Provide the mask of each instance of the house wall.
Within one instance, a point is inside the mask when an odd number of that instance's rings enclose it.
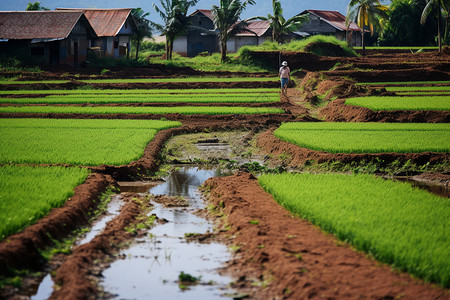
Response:
[[[205,52],[212,53],[217,52],[219,48],[216,36],[211,34],[214,29],[214,25],[211,19],[210,19],[201,13],[198,13],[194,15],[189,17],[189,21],[191,26],[196,27],[196,29],[189,30],[185,36],[181,36],[174,40],[174,46],[173,50],[181,55],[192,57],[200,53]]]
[[[246,45],[255,46],[260,45],[266,41],[271,40],[271,36],[263,36],[259,37],[255,36],[231,36],[227,43],[227,51],[231,53],[239,52],[237,51],[243,46],[248,46]]]
[[[312,14],[309,14],[309,21],[304,23],[301,27],[299,27],[298,31],[301,31],[309,33],[312,35],[322,34],[327,35],[335,35],[338,30],[334,27],[323,21],[318,17]]]

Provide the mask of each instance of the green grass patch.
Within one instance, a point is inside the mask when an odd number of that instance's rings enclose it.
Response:
[[[139,95],[154,94],[160,95],[169,94],[229,94],[252,93],[252,94],[259,93],[279,93],[279,88],[229,88],[221,88],[219,89],[132,89],[128,90],[120,89],[95,89],[85,90],[81,89],[69,90],[24,90],[4,91],[0,91],[0,95],[15,95],[38,94],[47,94],[70,95],[115,95],[117,94],[122,95],[135,94]]]
[[[98,95],[91,94],[83,95],[53,95],[45,97],[33,98],[0,98],[0,103],[33,104],[39,103],[58,104],[68,104],[91,103],[97,104],[114,103],[175,103],[179,102],[190,103],[262,103],[279,102],[280,98],[278,94],[271,94],[267,93],[257,94],[239,93],[241,94],[217,94],[213,95],[209,94],[178,94],[146,95],[128,94],[120,95],[116,94],[108,95],[104,94]]]
[[[393,92],[420,92],[418,91],[427,92],[439,92],[450,91],[450,86],[400,86],[398,87],[388,87],[384,88],[388,91]]]
[[[392,152],[401,153],[440,152],[450,152],[450,124],[421,124],[359,123],[286,123],[274,132],[275,136],[283,140],[302,147],[318,151],[324,151],[334,153],[383,153]]]
[[[114,165],[126,164],[141,157],[146,146],[152,139],[158,130],[180,126],[181,122],[142,120],[85,120],[55,119],[0,119],[0,159],[0,163],[9,163],[44,164],[61,163],[77,165],[95,166],[103,164]]]
[[[319,226],[324,230],[353,245],[358,249],[373,255],[377,260],[394,265],[394,266],[426,280],[438,283],[446,287],[450,286],[450,254],[449,250],[450,238],[450,229],[448,225],[450,218],[450,204],[448,200],[431,194],[425,191],[412,188],[410,184],[394,182],[368,175],[316,174],[296,174],[262,175],[259,179],[260,184],[281,204],[290,211]]]
[[[441,96],[445,95],[445,96],[449,95],[450,97],[450,91],[418,91],[416,92],[413,91],[409,92],[396,92],[396,95],[401,96]]]
[[[256,107],[225,107],[227,106],[207,107],[184,106],[182,107],[78,107],[72,106],[68,107],[56,106],[23,106],[19,107],[9,106],[7,107],[0,107],[0,113],[66,113],[89,114],[166,114],[177,113],[187,115],[197,114],[216,115],[239,114],[273,114],[284,113],[283,109],[276,108]]]
[[[359,97],[346,99],[345,104],[365,107],[375,111],[390,110],[420,110],[443,111],[450,111],[450,97],[446,96],[430,96],[426,97],[422,96],[399,97],[393,96],[386,96],[382,97],[378,96],[371,96],[367,97]]]
[[[195,82],[193,83],[202,82],[252,82],[275,81],[279,81],[279,77],[188,77],[184,78],[145,78],[123,79],[98,79],[80,80],[81,82],[90,83],[143,83],[176,82]]]
[[[425,85],[444,84],[450,84],[450,81],[411,81],[409,82],[370,82],[360,83],[356,83],[356,85],[365,85],[369,86],[374,85],[378,86],[391,85],[397,85],[401,86],[408,85]]]
[[[37,167],[23,166],[5,165],[0,167],[0,221],[0,240],[25,228],[25,227],[34,223],[39,219],[45,216],[53,208],[62,206],[68,198],[72,196],[74,187],[84,182],[88,174],[88,170],[80,168],[48,167]]]

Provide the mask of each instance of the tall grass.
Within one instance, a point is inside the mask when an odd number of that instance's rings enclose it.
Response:
[[[0,240],[23,229],[27,226],[32,224],[47,214],[53,208],[62,206],[68,198],[72,196],[74,187],[82,183],[88,175],[87,169],[75,168],[53,167],[37,167],[23,166],[5,165],[0,167],[0,221]]]
[[[450,205],[448,199],[438,197],[422,190],[418,190],[405,183],[396,183],[369,175],[315,174],[275,174],[259,176],[259,182],[276,200],[290,211],[308,220],[361,250],[373,255],[377,260],[388,263],[423,279],[441,284],[446,287],[450,287],[450,229],[449,225],[450,215]]]
[[[370,96],[366,97],[349,98],[345,100],[345,104],[365,107],[375,111],[392,110],[419,110],[442,111],[450,111],[450,97],[446,96],[407,96],[403,97],[389,96]]]
[[[158,130],[179,126],[180,122],[136,120],[74,120],[40,119],[0,119],[0,164],[4,163],[47,164],[60,163],[78,165],[94,166],[103,164],[114,165],[127,164],[131,161],[139,159],[142,155],[146,146],[152,139]]]
[[[65,113],[88,114],[183,114],[187,115],[198,114],[217,115],[240,114],[273,114],[284,113],[283,109],[263,107],[230,107],[224,106],[204,107],[187,106],[173,107],[111,107],[107,106],[99,107],[79,107],[71,106],[67,107],[59,106],[23,106],[19,107],[11,106],[6,107],[0,107],[0,113]]]
[[[399,153],[438,152],[450,152],[450,129],[448,124],[411,124],[367,123],[286,123],[274,132],[275,136],[282,140],[289,142],[302,147],[318,151],[324,151],[334,153],[383,153],[394,152]]]
[[[261,94],[247,94],[242,93],[238,94],[219,94],[215,95],[207,94],[165,94],[159,95],[155,94],[151,95],[123,94],[124,95],[116,94],[109,95],[105,94],[95,95],[96,94],[73,95],[54,95],[45,97],[23,98],[0,98],[0,103],[30,104],[35,103],[62,104],[93,103],[97,104],[114,103],[175,103],[179,102],[186,103],[256,103],[279,102],[280,98],[278,94],[269,94],[265,93]]]

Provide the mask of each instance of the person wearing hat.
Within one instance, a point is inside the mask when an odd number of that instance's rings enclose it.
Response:
[[[282,65],[279,70],[280,77],[281,81],[281,88],[282,94],[286,95],[287,93],[287,89],[290,78],[290,67],[289,69],[288,64],[285,60],[284,62],[283,60]]]

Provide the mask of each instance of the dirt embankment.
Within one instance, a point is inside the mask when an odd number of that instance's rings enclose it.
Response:
[[[420,165],[426,164],[428,162],[431,164],[436,164],[450,161],[450,153],[436,153],[432,152],[416,153],[375,153],[357,154],[337,153],[337,154],[320,151],[316,151],[300,147],[280,140],[273,135],[273,130],[268,130],[259,135],[257,142],[257,146],[261,148],[264,153],[275,156],[283,155],[286,159],[286,164],[291,167],[295,168],[309,161],[313,161],[319,163],[337,161],[345,163],[380,160],[386,163],[391,163],[397,160],[402,162],[406,162],[409,160],[413,163]]]
[[[385,122],[416,123],[450,123],[450,111],[421,111],[405,110],[383,111],[373,111],[368,108],[345,104],[345,99],[338,99],[331,102],[325,107],[320,110],[319,117],[325,121],[330,122]]]
[[[75,188],[73,197],[68,200],[63,207],[53,209],[49,214],[24,230],[8,237],[0,243],[0,275],[9,275],[12,269],[39,269],[44,262],[39,251],[52,244],[52,238],[59,240],[65,237],[81,225],[88,223],[88,214],[95,206],[98,198],[107,188],[114,183],[111,177],[107,175],[97,174],[91,174],[85,182],[85,183]]]
[[[235,286],[245,292],[249,292],[252,299],[398,299],[448,299],[448,290],[413,279],[407,274],[394,272],[389,266],[380,264],[342,243],[332,236],[324,233],[319,229],[308,222],[293,216],[279,205],[273,198],[260,187],[255,177],[248,173],[239,173],[230,177],[209,179],[205,184],[211,190],[209,200],[217,207],[222,207],[226,217],[226,222],[231,228],[225,235],[234,237],[232,243],[240,248],[234,258],[228,264],[228,270],[240,277]]]

